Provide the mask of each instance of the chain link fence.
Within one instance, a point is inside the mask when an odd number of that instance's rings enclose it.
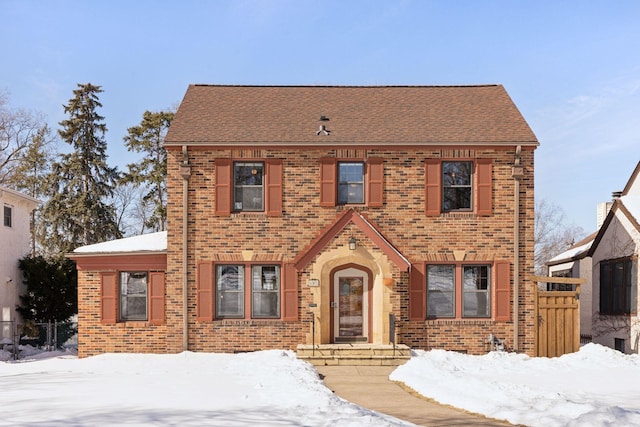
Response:
[[[11,359],[16,360],[24,356],[28,356],[38,351],[48,351],[72,349],[77,349],[77,322],[72,321],[40,323],[31,322],[21,323],[17,323],[13,321],[0,321],[0,351],[7,353],[9,353]]]

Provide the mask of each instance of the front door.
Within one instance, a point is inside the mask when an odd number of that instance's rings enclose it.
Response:
[[[334,278],[333,301],[332,305],[333,309],[334,338],[334,342],[338,343],[343,342],[368,342],[368,308],[369,303],[368,288],[368,275],[363,271],[353,268],[349,268],[335,273]]]

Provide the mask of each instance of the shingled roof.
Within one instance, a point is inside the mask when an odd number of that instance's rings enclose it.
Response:
[[[538,145],[536,137],[505,90],[502,85],[460,86],[244,86],[190,85],[165,139],[165,145],[311,145],[461,145]],[[318,132],[323,124],[328,133]]]

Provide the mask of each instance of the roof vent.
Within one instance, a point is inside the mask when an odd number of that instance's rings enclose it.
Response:
[[[320,125],[318,130],[316,131],[316,135],[324,134],[325,135],[329,135],[330,133],[330,131],[326,129],[325,125]]]

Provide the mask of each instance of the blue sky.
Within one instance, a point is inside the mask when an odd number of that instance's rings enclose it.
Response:
[[[62,106],[72,97],[77,84],[90,82],[103,87],[102,99],[111,164],[124,168],[133,157],[122,144],[127,128],[139,124],[145,110],[157,111],[178,105],[189,83],[301,85],[454,85],[498,83],[504,85],[542,144],[536,152],[536,196],[561,206],[570,221],[590,232],[595,230],[596,203],[609,200],[613,191],[622,190],[640,157],[640,1],[482,1],[478,0],[430,1],[304,1],[298,0],[182,1],[60,1],[0,0],[0,39],[3,47],[0,59],[0,90],[9,91],[11,106],[41,111],[55,130],[65,117]]]

